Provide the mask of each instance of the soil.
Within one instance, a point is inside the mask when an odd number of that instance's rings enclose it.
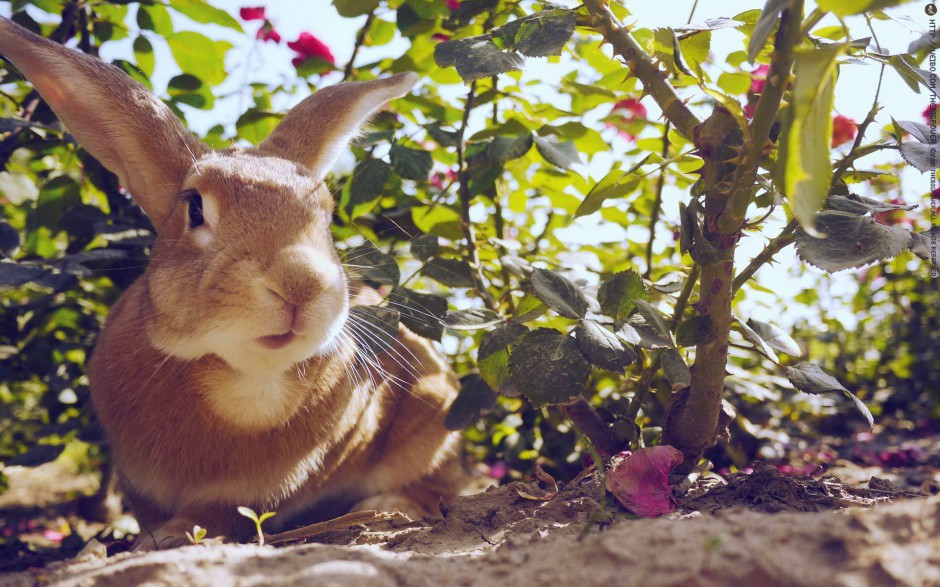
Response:
[[[821,468],[808,475],[792,474],[788,468],[758,463],[750,474],[708,475],[694,483],[673,514],[657,519],[637,519],[603,496],[597,476],[589,471],[556,489],[549,481],[514,482],[447,503],[446,520],[432,525],[394,518],[308,533],[307,543],[289,540],[279,546],[201,544],[178,549],[141,554],[125,552],[105,556],[105,546],[94,540],[73,558],[0,575],[0,584],[12,587],[32,585],[230,585],[441,586],[504,585],[619,585],[628,582],[647,586],[774,585],[827,586],[897,585],[912,586],[940,585],[940,495],[936,495],[940,476],[931,456],[905,467],[887,467],[837,460],[824,473]],[[0,502],[0,516],[9,524],[12,497],[33,498],[16,489],[16,481],[37,473],[10,474],[14,485]],[[42,511],[56,511],[47,502]]]

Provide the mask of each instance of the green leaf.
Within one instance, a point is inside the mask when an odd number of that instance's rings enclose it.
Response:
[[[371,12],[377,8],[379,4],[379,0],[333,0],[332,3],[341,17],[350,18],[367,14]]]
[[[576,21],[575,11],[560,9],[553,9],[540,11],[528,16],[518,19],[492,30],[491,34],[503,44],[505,48],[515,50],[524,55],[532,57],[540,57],[552,55],[560,55],[563,48],[574,32]]]
[[[497,400],[497,395],[480,375],[471,373],[461,379],[461,390],[450,407],[444,421],[444,426],[449,430],[460,430],[468,427],[478,420],[482,411],[495,408]]]
[[[634,314],[620,327],[616,333],[619,338],[627,343],[649,349],[655,349],[672,348],[674,344],[670,334],[664,334],[657,328],[649,325],[644,317],[639,314]]]
[[[369,353],[369,355],[361,355],[360,360],[367,362],[374,361],[378,355],[387,351],[394,345],[398,335],[400,315],[396,310],[375,306],[353,306],[349,311],[350,332],[355,339],[358,348]]]
[[[143,36],[137,36],[133,43],[133,49],[135,56],[136,63],[142,72],[150,78],[153,74],[155,64],[155,60],[153,48],[149,40]]]
[[[897,227],[888,226],[875,222],[872,218],[845,212],[831,211],[823,211],[817,216],[814,233],[823,236],[819,238],[799,229],[796,234],[796,246],[798,254],[802,259],[814,266],[829,272],[835,272],[894,257],[909,247],[912,241],[911,232]]]
[[[484,158],[488,161],[502,164],[508,161],[522,157],[531,149],[533,142],[533,136],[531,132],[526,132],[511,136],[498,135],[488,143],[484,152]]]
[[[0,254],[10,258],[20,246],[20,232],[5,221],[0,220]]]
[[[252,144],[257,145],[270,135],[283,118],[283,114],[253,110],[249,110],[239,117],[236,123],[236,132],[238,137],[246,140]]]
[[[28,450],[5,461],[5,466],[12,466],[35,467],[53,461],[58,458],[65,448],[66,444],[35,444]],[[4,264],[0,262],[0,267]]]
[[[464,260],[456,259],[442,258],[438,257],[431,260],[422,268],[422,274],[433,279],[446,286],[457,288],[473,288],[475,284],[473,277],[472,270],[468,262]]]
[[[940,238],[940,226],[934,226],[927,231],[916,233],[912,233],[912,241],[910,247],[911,251],[919,257],[930,262],[934,265],[940,267],[940,262],[938,262],[938,256],[936,252],[936,246]]]
[[[428,20],[434,19],[443,14],[447,14],[447,9],[443,0],[406,0],[407,3],[421,19]]]
[[[668,324],[662,314],[654,307],[649,303],[644,300],[638,299],[634,299],[633,301],[639,314],[645,319],[646,324],[650,326],[658,336],[670,341],[670,346],[673,346],[671,331]]]
[[[907,142],[901,144],[899,148],[900,153],[906,162],[923,173],[933,171],[940,167],[940,159],[937,154],[936,147],[918,142]]]
[[[347,270],[358,278],[370,280],[382,284],[396,285],[400,278],[400,271],[395,258],[380,251],[370,241],[351,248],[345,251],[343,265]]]
[[[174,33],[174,29],[171,16],[166,8],[163,4],[146,5],[142,4],[138,7],[137,22],[139,27],[144,30],[150,30],[154,32],[158,35],[165,38],[170,36]]]
[[[676,342],[679,346],[688,347],[695,346],[706,341],[710,338],[712,330],[712,322],[709,316],[696,315],[689,318],[682,322],[677,329],[675,334]]]
[[[244,506],[237,507],[237,512],[243,516],[248,518],[257,523],[260,521],[256,513],[251,509]]]
[[[413,256],[421,261],[425,261],[435,256],[440,249],[439,237],[431,234],[423,234],[414,238],[410,243],[410,250]]]
[[[795,70],[796,75],[791,106],[788,110],[793,112],[781,143],[785,144],[784,162],[785,190],[795,217],[806,232],[816,235],[813,223],[816,213],[826,200],[832,175],[832,168],[829,157],[832,132],[832,114],[836,73],[836,59],[844,48],[838,44],[815,49],[800,48],[796,50]]]
[[[451,312],[448,312],[444,320],[445,325],[450,329],[459,331],[486,328],[503,322],[503,318],[499,315],[491,310],[485,309],[468,309]]]
[[[761,340],[774,349],[780,352],[793,356],[802,356],[802,350],[796,341],[788,334],[780,328],[772,324],[762,322],[752,319],[748,319],[746,324]]]
[[[691,371],[688,365],[675,348],[666,348],[661,353],[661,360],[663,371],[673,390],[678,390],[689,386],[691,382]]]
[[[627,270],[611,276],[603,281],[598,290],[598,299],[603,313],[614,318],[618,324],[626,320],[635,308],[634,300],[646,298],[647,292],[642,278],[635,270]]]
[[[651,156],[647,155],[644,159],[634,165],[626,172],[622,173],[618,170],[612,170],[591,189],[577,209],[574,216],[578,217],[590,214],[600,209],[604,201],[608,199],[623,197],[635,191],[640,185],[641,178],[635,175],[639,169]]]
[[[535,135],[534,140],[535,144],[538,151],[546,161],[558,167],[566,169],[570,169],[573,165],[581,163],[580,155],[574,145],[572,141],[557,142]]]
[[[512,344],[529,330],[520,324],[506,324],[486,333],[482,338],[479,346],[477,362],[482,378],[494,389],[501,394],[512,397],[520,395],[511,382],[508,363]]]
[[[427,124],[425,129],[429,135],[443,147],[456,147],[459,143],[459,133],[456,131],[444,131],[439,124]]]
[[[549,308],[533,293],[527,292],[516,306],[512,321],[516,323],[524,323],[535,319],[545,314]]]
[[[781,11],[791,4],[793,0],[767,0],[765,5],[756,24],[748,44],[748,61],[754,64],[756,58],[766,44],[767,40],[774,29]]]
[[[216,43],[207,37],[199,33],[188,31],[182,31],[171,35],[166,39],[175,60],[184,73],[192,75],[212,86],[217,85],[226,79],[226,74],[224,66],[225,54]]]
[[[433,165],[432,154],[424,150],[405,147],[399,144],[392,145],[389,155],[391,163],[397,174],[403,178],[418,181],[426,181]]]
[[[779,358],[771,347],[752,329],[738,318],[734,318],[734,323],[733,327],[740,332],[745,339],[753,344],[756,350],[760,352],[775,363],[779,364]]]
[[[805,393],[817,395],[818,394],[830,392],[847,392],[849,391],[834,378],[826,373],[818,365],[802,362],[786,368],[786,377],[796,388]]]
[[[588,302],[581,290],[572,282],[561,274],[545,269],[535,268],[530,278],[531,285],[536,296],[548,307],[564,317],[574,319],[583,318],[587,310]]]
[[[593,364],[604,369],[622,373],[627,366],[635,361],[637,357],[633,350],[623,344],[619,338],[612,331],[592,320],[582,319],[575,330],[576,340],[583,355]]]
[[[884,202],[871,198],[854,194],[848,194],[847,196],[837,195],[830,195],[827,201],[827,209],[860,215],[869,214],[875,214],[899,210],[912,210],[916,208],[916,205],[909,206]]]
[[[455,66],[458,73],[464,81],[468,83],[484,77],[492,77],[504,72],[521,70],[523,66],[523,59],[517,54],[504,52],[497,46],[489,36],[480,36],[439,43],[435,49],[435,60],[439,67]]]
[[[384,187],[391,174],[391,166],[380,159],[368,158],[360,162],[354,169],[350,182],[349,200],[346,208],[351,217],[356,207],[375,202],[383,195]]]
[[[447,313],[447,300],[437,295],[420,293],[402,287],[396,286],[389,295],[388,301],[400,314],[401,323],[419,336],[433,340],[440,341],[444,330],[444,318]]]
[[[512,382],[531,402],[537,408],[550,404],[564,403],[581,394],[590,374],[590,364],[584,359],[575,342],[572,338],[552,329],[542,328],[527,333],[515,344],[509,357],[509,371]]]
[[[244,30],[239,22],[225,11],[210,5],[202,0],[169,0],[170,7],[196,22],[204,24],[215,24],[232,29],[239,32],[244,32]]]

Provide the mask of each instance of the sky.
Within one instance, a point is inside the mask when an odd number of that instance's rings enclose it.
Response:
[[[232,124],[244,107],[245,98],[237,97],[247,81],[295,83],[296,73],[290,62],[293,53],[285,46],[254,41],[253,34],[259,23],[245,22],[246,35],[216,26],[199,25],[178,18],[176,28],[198,30],[213,38],[228,40],[234,44],[226,65],[231,74],[216,94],[234,94],[229,100],[218,100],[213,112],[189,111],[189,124],[199,133],[219,123]],[[240,6],[262,6],[286,42],[295,39],[302,32],[310,32],[330,47],[339,65],[345,64],[351,55],[357,31],[366,18],[342,19],[328,0],[211,0],[212,4],[237,16]],[[822,272],[798,263],[791,248],[776,255],[781,264],[760,270],[758,281],[777,291],[776,295],[761,293],[750,295],[740,311],[758,318],[771,314],[779,323],[790,324],[802,318],[795,307],[781,307],[781,302],[806,287],[816,287]],[[836,94],[837,112],[860,122],[872,105],[878,73],[878,65],[851,64],[842,66]],[[887,53],[904,53],[909,43],[927,31],[929,23],[924,11],[925,0],[915,0],[904,6],[887,10],[894,20],[874,23],[878,40]],[[928,100],[927,92],[916,95],[893,71],[886,71],[879,101],[885,108],[878,121],[888,122],[888,115],[898,120],[919,120]],[[623,2],[632,14],[631,22],[646,28],[681,26],[687,22],[694,0],[670,0],[666,2],[632,1]],[[604,241],[648,238],[646,229],[626,230],[599,226],[595,217],[583,217],[557,234],[568,243],[596,243],[600,234]],[[731,16],[763,5],[763,0],[698,0],[692,21],[701,23],[708,19]],[[544,60],[527,59],[523,80],[539,80],[545,87],[545,96],[552,96],[561,68]],[[929,190],[929,176],[911,169],[902,175],[903,193],[897,195],[914,204]],[[719,57],[743,48],[741,34],[731,28],[713,32],[711,53]],[[393,44],[375,48],[362,48],[357,63],[404,52],[408,44],[397,37]],[[158,69],[153,80],[158,93],[177,71],[159,65],[173,62],[166,47],[156,45]],[[735,263],[742,268],[763,246],[768,239],[756,234],[741,241]],[[849,271],[821,283],[827,294],[838,296],[851,294],[856,287]],[[581,171],[599,180],[615,162],[615,154],[597,156]],[[667,218],[678,218],[678,203],[688,196],[674,189],[665,192],[663,212]],[[110,59],[129,56],[131,39],[108,44],[102,57]],[[852,31],[868,37],[862,17],[852,17],[847,21]],[[657,236],[657,251],[671,244],[671,234],[665,228]],[[276,109],[285,110],[304,97],[302,93],[275,104]],[[769,224],[767,234],[773,235],[784,223],[781,213]],[[835,310],[835,314],[850,328],[854,320],[851,313]],[[864,164],[876,163],[897,154],[869,157]],[[462,86],[452,87],[455,101],[466,92]],[[839,24],[830,14],[818,26]],[[322,83],[336,83],[340,74],[324,77]],[[651,97],[643,99],[651,113],[656,112]],[[573,0],[561,0],[558,4],[574,6]],[[808,2],[807,13],[814,5]]]

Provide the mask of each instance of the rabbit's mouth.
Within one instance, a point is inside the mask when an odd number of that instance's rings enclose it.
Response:
[[[296,338],[296,334],[290,331],[277,335],[271,335],[260,337],[257,339],[262,346],[271,350],[278,350],[288,345]]]

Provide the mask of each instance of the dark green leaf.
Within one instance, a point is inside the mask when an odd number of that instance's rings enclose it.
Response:
[[[801,230],[797,231],[796,241],[798,254],[804,260],[812,265],[829,272],[835,272],[850,268],[860,267],[866,264],[893,257],[908,248],[912,241],[911,233],[903,229],[880,224],[868,217],[844,212],[823,211],[816,218],[816,231],[827,238],[816,238]]]
[[[639,187],[641,178],[636,173],[642,165],[651,157],[647,155],[644,159],[633,166],[626,172],[622,173],[618,170],[613,170],[609,173],[591,189],[575,212],[575,217],[583,216],[597,211],[607,199],[623,197],[633,192]]]
[[[671,336],[660,333],[658,329],[650,326],[646,321],[644,317],[638,314],[634,314],[618,330],[616,334],[622,340],[627,343],[649,349],[655,349],[670,348],[674,346]]]
[[[400,271],[395,259],[379,250],[370,241],[350,249],[345,252],[344,267],[357,277],[373,281],[382,284],[396,285],[400,278]]]
[[[471,425],[479,419],[482,411],[492,409],[496,404],[497,396],[483,378],[477,374],[469,374],[461,379],[461,390],[451,405],[445,418],[444,425],[448,430],[461,430]]]
[[[614,318],[617,323],[623,322],[633,311],[635,307],[633,300],[646,298],[647,292],[641,276],[633,270],[628,270],[613,275],[603,281],[598,291],[598,299],[603,313]]]
[[[382,196],[384,187],[391,174],[391,166],[380,159],[366,158],[356,166],[350,181],[350,195],[346,210],[351,213],[355,207],[376,201]]]
[[[868,407],[855,395],[850,392],[846,391],[845,394],[853,403],[858,411],[863,415],[868,423],[870,430],[874,425],[874,419]]]
[[[486,160],[502,164],[510,160],[524,156],[531,149],[533,142],[533,137],[531,131],[514,136],[508,136],[498,135],[486,146],[485,155]]]
[[[45,274],[47,270],[39,266],[0,261],[0,287],[17,287],[34,280]]]
[[[593,364],[605,369],[616,372],[622,372],[627,366],[635,361],[637,357],[633,350],[623,344],[617,336],[605,327],[592,320],[582,319],[575,330],[576,340],[583,355]]]
[[[0,251],[4,256],[11,257],[15,251],[20,247],[20,236],[18,231],[5,221],[0,220]]]
[[[573,319],[583,318],[588,306],[587,300],[579,288],[572,282],[561,274],[548,270],[535,268],[530,279],[534,294],[547,306],[562,316]]]
[[[501,394],[512,397],[520,395],[513,385],[509,376],[509,358],[512,344],[529,330],[520,324],[505,324],[487,333],[482,337],[479,348],[477,362],[481,375],[491,387]]]
[[[512,382],[537,408],[550,404],[564,403],[580,395],[590,374],[590,364],[584,359],[575,342],[572,338],[552,329],[542,328],[525,334],[513,347],[509,360],[509,369]]]
[[[910,248],[914,254],[923,259],[932,262],[935,266],[940,267],[940,262],[938,262],[937,245],[940,240],[940,227],[934,225],[930,230],[919,233],[912,233],[912,240]]]
[[[656,333],[659,336],[670,341],[670,347],[672,340],[671,331],[668,324],[662,314],[654,307],[649,303],[644,300],[638,299],[634,299],[633,303],[635,304],[638,313],[644,318],[646,322]]]
[[[708,340],[711,336],[712,326],[711,318],[708,316],[696,315],[687,319],[680,324],[675,334],[676,342],[679,346],[690,347],[697,345]]]
[[[429,135],[443,147],[454,147],[458,145],[459,141],[459,133],[455,131],[444,131],[439,124],[428,124],[425,128]]]
[[[819,0],[819,9],[831,12],[840,17],[844,17],[882,9],[886,7],[895,6],[903,3],[909,0]]]
[[[746,325],[763,341],[777,351],[793,356],[798,356],[802,355],[802,351],[797,342],[784,331],[775,325],[758,321],[753,319],[748,319]]]
[[[455,66],[462,79],[468,83],[484,77],[491,77],[508,71],[521,70],[523,65],[523,59],[517,54],[504,52],[495,44],[489,36],[481,36],[444,42],[437,45],[435,49],[435,60],[440,67]]]
[[[388,301],[400,314],[401,323],[412,331],[420,336],[433,340],[440,341],[444,327],[443,319],[447,313],[447,301],[438,295],[420,293],[401,287],[396,286],[389,295]]]
[[[425,261],[436,255],[440,249],[439,237],[432,234],[422,234],[413,239],[410,243],[410,250],[413,256],[421,261]]]
[[[538,151],[546,161],[560,168],[569,169],[576,164],[581,163],[580,156],[572,141],[557,142],[536,135],[534,138],[535,144]]]
[[[154,50],[149,40],[143,36],[137,36],[133,43],[133,49],[137,65],[143,73],[149,77],[153,75],[155,63]]]
[[[937,154],[936,147],[917,142],[907,142],[901,144],[899,148],[901,155],[907,163],[924,173],[936,170],[940,165],[940,159]]]
[[[486,309],[468,309],[447,313],[444,322],[447,327],[454,330],[473,330],[488,327],[503,322],[503,318],[493,311]]]
[[[691,372],[688,365],[675,348],[666,348],[661,353],[661,359],[663,371],[673,390],[678,390],[689,386],[691,382]]]
[[[786,376],[793,385],[802,392],[815,395],[828,392],[847,392],[849,391],[834,378],[826,373],[818,365],[802,362],[786,368]]]
[[[431,260],[422,268],[422,273],[444,285],[457,288],[471,288],[475,286],[471,267],[466,261],[457,259],[442,258],[438,257]]]
[[[752,343],[757,350],[775,363],[779,363],[779,358],[771,347],[752,329],[746,324],[739,319],[735,318],[734,326],[736,330],[739,330],[742,335],[747,341]]]
[[[375,306],[353,306],[349,312],[349,323],[351,327],[350,331],[356,341],[358,348],[364,351],[368,351],[368,355],[363,355],[360,359],[369,362],[374,361],[376,356],[387,351],[395,344],[399,330],[400,313],[392,309]]]
[[[426,181],[433,164],[432,157],[430,153],[424,150],[408,148],[398,144],[393,144],[389,154],[392,166],[395,170],[397,174],[403,178],[418,181]]]
[[[576,18],[573,10],[554,9],[541,11],[506,24],[493,30],[492,35],[502,43],[507,49],[511,49],[530,57],[541,57],[551,55],[560,55],[563,48],[572,35],[576,24]]]
[[[871,198],[854,194],[848,194],[847,196],[837,195],[830,195],[827,201],[827,209],[861,215],[870,213],[875,214],[897,210],[911,210],[917,207],[916,205],[907,206],[903,205],[888,203]]]

